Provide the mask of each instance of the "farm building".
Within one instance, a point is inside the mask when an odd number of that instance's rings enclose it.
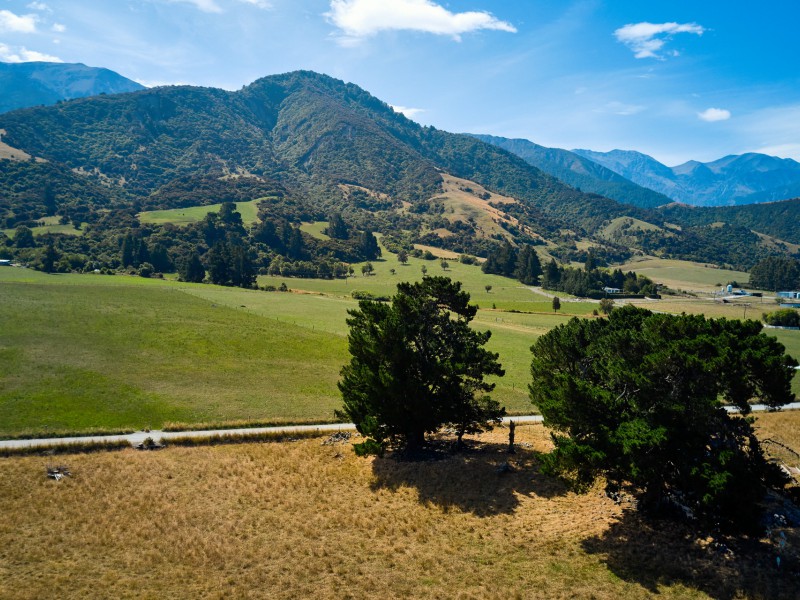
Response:
[[[782,291],[777,293],[778,298],[800,299],[800,291]]]

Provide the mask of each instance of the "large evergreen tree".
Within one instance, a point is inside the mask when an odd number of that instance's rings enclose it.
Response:
[[[537,253],[533,246],[525,245],[520,249],[516,264],[515,277],[522,283],[526,285],[538,285],[540,276],[542,275],[542,267]]]
[[[342,370],[339,386],[344,402],[343,412],[368,439],[357,451],[381,451],[388,446],[399,446],[413,453],[422,446],[426,435],[450,423],[461,437],[464,433],[479,431],[498,421],[505,411],[487,395],[495,386],[483,380],[487,375],[504,375],[496,354],[483,348],[492,332],[480,332],[469,327],[478,307],[469,304],[469,294],[461,290],[461,284],[444,277],[424,277],[421,282],[397,284],[397,293],[389,304],[367,300],[360,301],[358,310],[350,311],[348,340],[351,360]]]
[[[723,400],[746,415],[754,399],[776,408],[793,400],[790,383],[797,361],[785,355],[785,348],[773,338],[761,333],[761,325],[755,321],[715,320],[695,315],[667,316],[628,306],[614,310],[607,319],[587,320],[573,319],[542,336],[533,347],[531,397],[542,413],[546,425],[554,430],[555,449],[546,459],[546,468],[585,486],[602,474],[612,488],[628,484],[640,495],[640,507],[653,509],[680,506],[706,522],[744,528],[754,522],[765,488],[782,484],[780,472],[766,461],[748,419],[729,414],[722,405]]]

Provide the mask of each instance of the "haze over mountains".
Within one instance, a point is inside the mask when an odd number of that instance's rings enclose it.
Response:
[[[714,206],[747,204],[782,200],[800,196],[800,163],[790,159],[784,159],[756,153],[727,156],[712,162],[704,163],[692,160],[674,167],[668,167],[649,156],[638,152],[617,150],[606,152],[576,149],[573,153],[599,164],[639,185],[656,191],[677,201],[697,206]]]
[[[731,155],[709,163],[690,161],[672,168],[641,152],[616,150],[609,152],[599,152],[579,149],[571,151],[541,146],[525,139],[513,139],[484,135],[475,135],[479,139],[491,143],[516,154],[534,166],[583,191],[600,194],[619,201],[646,208],[661,206],[674,201],[696,206],[726,206],[778,201],[800,196],[800,163],[790,159],[785,159],[754,153]]]
[[[97,95],[129,92],[145,89],[142,85],[124,77],[109,69],[90,67],[83,64],[53,63],[43,62],[9,63],[0,62],[0,113],[22,108],[41,105],[51,105],[60,101]]]
[[[524,139],[514,139],[485,135],[474,135],[478,139],[495,145],[519,156],[532,165],[570,185],[584,191],[599,194],[627,204],[648,208],[652,208],[670,203],[672,199],[662,194],[632,182],[611,169],[568,150],[544,147]]]

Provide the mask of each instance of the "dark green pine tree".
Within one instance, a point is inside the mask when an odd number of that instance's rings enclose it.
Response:
[[[542,275],[542,267],[538,255],[533,246],[525,245],[520,249],[517,261],[515,273],[516,278],[522,283],[528,285],[538,285],[540,276]]]
[[[207,253],[208,274],[212,283],[219,285],[230,285],[231,278],[229,258],[229,250],[228,245],[224,242],[217,242]]]
[[[518,253],[515,247],[507,240],[494,251],[489,254],[482,267],[483,273],[488,273],[501,275],[514,278],[517,267]]]
[[[243,246],[237,245],[233,245],[228,248],[229,263],[230,283],[234,286],[246,288],[252,288],[256,280],[256,274],[248,249]]]
[[[358,254],[363,257],[364,260],[375,260],[380,257],[382,253],[376,238],[372,232],[368,230],[364,230],[359,237],[357,247]]]
[[[331,238],[343,240],[349,239],[349,230],[340,213],[337,212],[332,214],[330,218],[327,233]]]
[[[136,254],[136,246],[134,237],[130,234],[127,234],[123,239],[121,245],[121,263],[123,267],[128,267],[133,265]]]
[[[44,251],[42,258],[42,270],[47,273],[54,273],[56,262],[60,259],[60,254],[56,248],[52,239],[48,239]]]
[[[180,273],[181,280],[186,282],[199,283],[204,280],[206,273],[205,269],[196,251],[193,251],[191,254],[183,264]]]
[[[542,286],[549,289],[556,289],[561,279],[561,270],[555,260],[551,259],[545,267],[542,278]]]

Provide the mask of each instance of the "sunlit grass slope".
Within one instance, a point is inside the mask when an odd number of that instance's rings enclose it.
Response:
[[[185,225],[203,220],[209,212],[219,212],[222,204],[213,204],[214,205],[188,207],[175,209],[149,211],[143,212],[138,215],[141,222],[157,224],[171,223],[177,225]],[[241,214],[243,222],[247,225],[254,223],[258,220],[258,204],[263,199],[258,199],[250,201],[235,203],[237,209]]]
[[[120,285],[122,277],[58,276],[45,283],[0,283],[0,295],[4,309],[0,314],[0,433],[42,428],[75,429],[98,427],[158,427],[165,421],[199,422],[213,420],[267,418],[330,418],[339,401],[335,384],[347,351],[343,336],[249,313],[242,308],[215,303],[180,292],[176,285]]]

